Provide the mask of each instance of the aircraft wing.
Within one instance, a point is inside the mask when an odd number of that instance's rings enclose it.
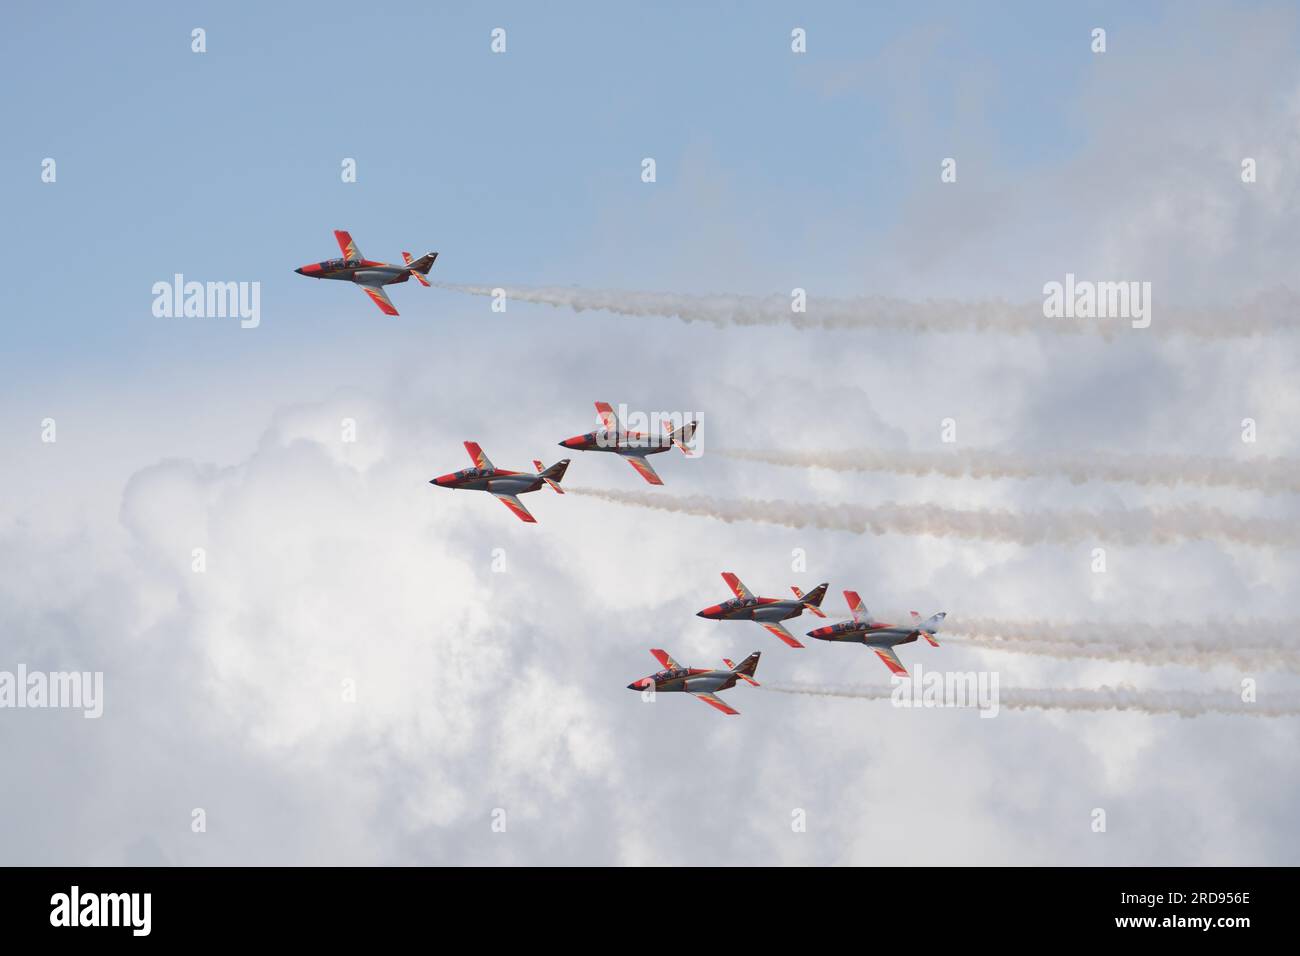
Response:
[[[796,648],[803,648],[804,646],[796,639],[778,622],[761,622],[760,620],[759,624],[771,633],[790,646]]]
[[[628,455],[626,459],[631,466],[649,483],[653,485],[663,485],[662,481],[650,464],[644,457]]]
[[[755,599],[755,597],[733,572],[722,572],[722,576],[737,598],[744,600],[748,600]]]
[[[651,649],[650,653],[657,659],[663,668],[671,670],[680,669],[681,666],[665,651],[661,649]]]
[[[385,292],[380,287],[374,286],[361,286],[362,289],[380,309],[385,315],[396,316],[400,315]]]
[[[470,441],[465,441],[464,445],[475,467],[491,471],[495,470],[494,466],[480,447],[478,443]]]
[[[340,230],[335,230],[334,234],[345,259],[356,260],[362,260],[364,257],[348,232]]]
[[[694,696],[704,702],[729,715],[739,715],[739,712],[731,707],[714,694],[709,692],[690,692]]]
[[[516,496],[504,493],[492,492],[495,497],[500,500],[518,517],[523,521],[529,523],[536,523],[536,520]]]
[[[891,647],[872,647],[877,655],[893,674],[904,677],[909,677],[908,673]]]
[[[856,623],[860,623],[869,622],[869,614],[859,595],[855,591],[845,590],[844,595],[853,618]]]
[[[597,401],[595,405],[599,419],[603,428],[607,431],[612,433],[617,434],[620,428],[619,421],[616,414],[612,408],[607,402]]]

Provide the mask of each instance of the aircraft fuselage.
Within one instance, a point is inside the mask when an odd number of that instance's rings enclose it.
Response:
[[[604,451],[627,455],[643,457],[667,451],[673,447],[671,439],[667,436],[656,438],[635,432],[620,432],[616,433],[598,430],[567,439],[560,443],[562,447],[585,451]]]
[[[404,282],[408,281],[411,267],[368,260],[344,259],[333,259],[300,267],[296,272],[309,277],[350,281],[360,285],[379,286]]]
[[[919,638],[917,628],[896,626],[883,623],[864,624],[855,622],[843,622],[838,624],[830,625],[810,631],[807,636],[822,640],[837,642],[856,642],[871,646],[893,646],[914,642]]]
[[[435,478],[430,482],[438,486],[463,490],[478,490],[516,495],[538,490],[544,482],[539,475],[496,469],[469,468]]]
[[[648,677],[637,680],[628,685],[629,689],[647,690],[652,684],[656,693],[667,692],[689,692],[693,693],[722,691],[734,687],[738,679],[737,674],[730,670],[719,670],[692,668],[679,668],[672,670],[664,670]]]
[[[804,600],[782,600],[771,598],[760,598],[744,599],[737,598],[709,607],[697,612],[697,616],[714,620],[748,620],[774,622],[782,621],[801,615],[805,607]]]

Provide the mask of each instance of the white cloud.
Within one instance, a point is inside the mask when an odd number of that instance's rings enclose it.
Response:
[[[1294,456],[1297,362],[1289,342],[1181,343],[1130,334],[1111,341],[963,336],[789,334],[781,329],[721,330],[512,304],[507,316],[434,289],[436,322],[338,318],[335,345],[302,349],[311,315],[268,317],[243,365],[76,377],[15,398],[3,422],[5,496],[0,497],[0,662],[106,671],[105,715],[99,722],[56,712],[0,712],[6,748],[0,843],[5,862],[347,863],[1293,863],[1299,855],[1295,721],[1003,712],[997,719],[732,689],[738,719],[670,694],[647,706],[625,684],[656,669],[650,646],[703,666],[762,650],[758,679],[886,683],[880,663],[856,646],[789,650],[751,624],[703,622],[692,614],[723,596],[723,568],[769,595],[829,579],[835,614],[841,588],[855,587],[883,617],[914,607],[978,616],[1133,619],[1296,615],[1296,553],[1216,545],[1109,548],[1106,576],[1091,573],[1089,550],[806,531],[654,513],[543,491],[526,499],[541,523],[525,527],[488,496],[432,489],[427,480],[464,462],[461,440],[478,439],[502,467],[561,456],[555,442],[590,426],[593,399],[703,411],[710,447],[936,447],[940,420],[957,417],[960,443],[1032,454],[1042,450]],[[997,140],[978,116],[996,81],[963,98],[957,126],[974,144],[959,194],[907,194],[896,228],[839,214],[823,192],[801,234],[777,227],[803,215],[796,196],[713,189],[731,158],[699,147],[653,195],[654,259],[638,258],[638,207],[610,203],[590,260],[572,266],[590,285],[692,290],[811,291],[1021,296],[1068,269],[1153,277],[1194,303],[1294,281],[1296,201],[1296,82],[1293,51],[1279,48],[1290,13],[1233,11],[1170,34],[1146,33],[1147,59],[1110,58],[1077,103],[1084,148],[1069,162],[999,181]],[[1223,491],[807,472],[666,454],[663,492],[837,502],[922,501],[1023,510],[1200,502],[1294,523],[1296,502]],[[1129,680],[1157,688],[1222,686],[1243,676],[1228,666],[1206,673],[908,645],[902,656],[946,669],[999,668],[1005,686],[1083,686]],[[567,482],[640,491],[648,488],[623,462],[576,454]],[[891,135],[921,153],[940,138],[911,86]],[[926,35],[869,76],[925,76]],[[1252,148],[1262,162],[1259,188],[1243,193],[1233,156]],[[1218,74],[1201,76],[1206,35],[1221,42]],[[35,424],[57,414],[60,443],[41,446]],[[1259,443],[1242,447],[1240,419],[1259,419]],[[191,808],[208,810],[208,833],[190,833]],[[1108,809],[1108,834],[1088,829],[1093,807]],[[1268,674],[1260,692],[1294,687],[1287,677]],[[190,571],[193,548],[207,549],[207,573]],[[807,551],[807,573],[790,571],[791,549]],[[807,834],[790,830],[794,808],[808,811]],[[342,419],[356,419],[357,443],[341,442]],[[492,809],[507,810],[507,832],[491,832]],[[506,573],[490,570],[495,548],[506,553]]]

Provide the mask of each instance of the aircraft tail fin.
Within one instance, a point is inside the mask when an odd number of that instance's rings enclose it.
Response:
[[[563,494],[564,492],[560,485],[569,464],[570,459],[564,459],[545,469],[539,460],[534,460],[534,464],[540,477],[557,493]]]
[[[694,453],[689,446],[693,440],[699,423],[693,420],[685,423],[680,427],[674,430],[668,420],[663,422],[664,431],[673,444],[687,457],[693,457]]]
[[[934,633],[946,617],[946,612],[938,612],[922,622],[919,613],[913,610],[911,614],[914,625],[918,633],[932,646],[940,646],[935,638]]]
[[[797,586],[792,586],[792,590],[796,597],[802,601],[804,607],[819,617],[826,617],[825,613],[820,610],[820,606],[828,588],[828,583],[823,583],[806,594],[801,591]]]
[[[872,617],[862,600],[856,591],[846,590],[843,593],[854,621],[860,623],[872,623]]]
[[[761,652],[754,652],[737,666],[731,660],[724,658],[724,664],[729,668],[739,677],[753,686],[760,686],[757,681],[753,679]]]
[[[431,283],[425,278],[430,270],[437,257],[437,252],[429,253],[417,259],[413,259],[409,252],[403,251],[402,255],[405,263],[410,269],[410,273],[425,287],[429,287]]]

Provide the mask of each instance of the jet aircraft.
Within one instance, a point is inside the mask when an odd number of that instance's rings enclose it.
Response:
[[[464,445],[475,466],[431,479],[429,483],[440,487],[487,491],[503,502],[522,522],[537,523],[535,519],[519,500],[517,495],[534,491],[548,485],[557,493],[564,494],[560,483],[570,462],[567,458],[545,469],[540,461],[534,460],[536,474],[497,469],[476,442],[465,441]]]
[[[735,598],[697,612],[697,616],[714,620],[753,620],[791,647],[798,648],[805,647],[779,622],[800,616],[806,608],[818,617],[826,617],[819,607],[829,584],[823,583],[805,595],[798,587],[792,587],[796,600],[757,597],[731,572],[723,572],[722,577],[735,594]]]
[[[808,636],[821,640],[837,642],[858,642],[870,647],[893,674],[906,677],[908,673],[893,650],[896,645],[911,643],[922,637],[932,646],[940,646],[934,636],[946,616],[946,612],[940,612],[923,621],[915,610],[911,612],[912,627],[900,626],[874,621],[856,592],[847,590],[843,592],[854,620],[825,626],[808,632]]]
[[[409,252],[403,252],[404,266],[369,260],[364,257],[348,232],[337,230],[334,233],[344,257],[306,265],[294,270],[299,274],[315,278],[351,281],[359,286],[386,315],[395,316],[399,314],[382,287],[386,285],[405,282],[413,275],[425,288],[430,285],[426,277],[437,257],[438,252],[432,252],[414,260]]]
[[[753,678],[760,656],[760,652],[754,652],[737,666],[724,657],[726,669],[690,668],[682,667],[663,649],[651,649],[650,653],[658,660],[664,669],[650,676],[635,681],[627,685],[629,689],[643,691],[653,688],[655,693],[674,692],[687,692],[728,715],[739,715],[737,711],[716,696],[716,692],[734,687],[738,680],[743,680],[755,687],[760,686]]]
[[[669,422],[663,422],[664,436],[655,436],[623,429],[614,410],[608,403],[597,401],[595,405],[601,425],[600,429],[564,440],[559,445],[574,450],[612,452],[621,456],[652,485],[663,485],[662,481],[645,457],[665,451],[676,445],[689,458],[692,453],[687,446],[693,438],[698,422],[690,421],[673,431]]]

